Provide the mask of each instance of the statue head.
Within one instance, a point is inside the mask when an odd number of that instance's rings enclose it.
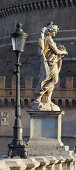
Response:
[[[59,29],[57,25],[53,25],[53,23],[50,23],[47,27],[48,34],[52,34],[50,35],[55,36],[57,32]]]

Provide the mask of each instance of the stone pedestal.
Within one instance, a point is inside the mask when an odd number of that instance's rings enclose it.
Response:
[[[30,137],[31,139],[38,138],[54,139],[56,141],[60,143],[60,145],[63,145],[61,141],[61,117],[64,113],[59,111],[55,112],[57,111],[31,111],[29,112],[30,116]]]
[[[53,151],[55,151],[57,155],[59,151],[64,150],[65,150],[65,148],[61,140],[61,118],[64,113],[65,112],[57,111],[28,111],[28,112],[30,115],[30,139],[28,143],[27,150],[28,150],[28,154],[31,156],[34,155],[32,156],[36,156],[51,155],[49,154],[53,155]]]

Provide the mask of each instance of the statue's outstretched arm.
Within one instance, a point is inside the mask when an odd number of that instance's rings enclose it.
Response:
[[[55,53],[55,54],[60,55],[61,55],[67,54],[67,51],[65,50],[59,50],[56,45],[54,41],[52,41],[54,40],[49,38],[48,40],[49,46]]]

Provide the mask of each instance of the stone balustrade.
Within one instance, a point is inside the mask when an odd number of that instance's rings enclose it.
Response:
[[[47,157],[43,156],[41,157],[31,157],[26,159],[14,158],[10,159],[12,158],[8,158],[0,160],[0,170],[75,170],[76,168],[76,158],[72,156],[71,158],[71,156],[67,157],[57,156],[59,157],[45,156]]]

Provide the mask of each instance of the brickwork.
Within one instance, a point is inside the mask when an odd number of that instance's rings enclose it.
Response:
[[[61,110],[64,110],[66,114],[63,116],[62,125],[62,140],[65,144],[70,145],[70,148],[74,148],[74,147],[76,143],[76,136],[75,138],[76,130],[76,110],[75,112],[76,106],[76,89],[69,85],[68,88],[62,88],[60,87],[60,83],[61,79],[60,79],[54,90],[52,98],[53,102],[54,102],[60,106]],[[11,82],[11,86],[10,88],[6,88],[4,85],[3,88],[0,88],[0,144],[3,141],[2,149],[0,146],[0,151],[4,151],[3,152],[9,148],[7,146],[10,141],[10,138],[12,138],[13,132],[13,128],[15,116],[15,104],[16,100],[15,97],[16,93],[15,84],[15,77],[12,77]],[[23,131],[23,135],[25,138],[30,135],[29,130],[29,126],[30,119],[29,121],[29,116],[26,111],[31,109],[30,106],[31,101],[34,99],[34,93],[33,82],[33,78],[31,77],[26,77],[25,82],[25,88],[21,88],[21,107],[22,105],[21,111],[22,119]],[[73,85],[73,77],[67,77],[66,80],[66,84],[69,84]],[[2,76],[0,79],[4,84],[5,85],[6,83],[7,78],[6,78]],[[6,140],[6,144],[4,145],[5,140]],[[45,95],[45,99],[46,101],[46,97]],[[10,130],[9,128],[10,126]]]
[[[23,29],[27,34],[28,32],[28,38],[25,45],[25,52],[22,54],[21,59],[22,66],[21,69],[21,85],[23,88],[25,84],[24,79],[25,81],[25,76],[32,76],[34,79],[34,86],[35,88],[38,82],[38,78],[40,67],[40,57],[38,53],[38,42],[40,34],[41,29],[42,27],[47,25],[50,21],[52,21],[59,26],[60,30],[56,38],[56,40],[58,44],[60,43],[66,46],[69,55],[64,58],[63,61],[62,70],[61,68],[60,76],[63,80],[62,82],[62,86],[64,86],[64,78],[66,78],[66,76],[76,77],[75,73],[76,71],[76,64],[75,60],[76,54],[76,32],[75,28],[76,18],[72,16],[76,16],[76,9],[74,8],[68,9],[70,8],[57,8],[54,10],[49,8],[45,8],[40,10],[30,10],[29,8],[28,12],[24,11],[23,13],[22,8],[18,7],[19,12],[15,12],[13,11],[15,10],[10,8],[10,3],[12,3],[12,1],[8,1],[7,5],[10,10],[12,10],[11,14],[8,14],[0,18],[1,25],[0,30],[0,59],[1,63],[0,70],[0,76],[6,76],[7,78],[6,84],[9,88],[11,83],[11,78],[13,75],[13,70],[15,66],[16,61],[16,57],[12,50],[11,44],[10,33],[14,31],[16,26],[17,22],[21,22],[23,25]],[[66,17],[66,21],[65,23],[63,22]],[[8,8],[6,12],[7,13],[9,13]],[[75,86],[76,88],[76,82],[74,82]],[[23,4],[26,1],[22,1]],[[69,19],[70,17],[70,23],[69,21],[68,17]],[[21,1],[16,1],[20,2],[21,5]],[[33,2],[34,1],[30,2],[33,3]],[[45,15],[45,20],[44,18]]]
[[[65,107],[69,108],[70,107],[74,107],[75,109],[76,105],[76,88],[73,87],[73,81],[74,83],[73,77],[66,77],[66,85],[65,83],[66,88],[62,88],[60,87],[60,83],[61,79],[60,78],[53,92],[52,99],[52,101],[61,107]],[[2,76],[1,78],[0,76],[0,107],[7,106],[7,107],[10,106],[14,107],[16,102],[16,78],[14,77],[12,77],[11,82],[11,87],[9,88],[8,89],[5,85],[7,80],[6,77]],[[23,88],[21,88],[21,106],[24,107],[29,107],[32,100],[33,102],[34,98],[34,94],[33,81],[33,77],[29,77],[29,76],[25,78],[25,87]],[[44,101],[45,103],[45,101],[47,97],[48,96],[44,96],[43,102]]]
[[[11,137],[14,120],[14,116],[15,98],[16,94],[15,89],[15,77],[12,78],[16,62],[16,57],[12,50],[10,35],[10,32],[14,31],[17,23],[20,22],[23,24],[23,30],[28,34],[28,38],[25,45],[25,50],[21,57],[21,61],[22,65],[21,70],[21,106],[23,107],[22,114],[23,118],[24,136],[29,135],[29,119],[25,111],[26,109],[34,98],[34,89],[38,83],[38,79],[40,67],[40,57],[38,51],[38,42],[40,34],[42,27],[47,25],[51,21],[58,25],[60,30],[55,40],[58,44],[62,44],[66,46],[69,55],[64,57],[62,67],[60,74],[60,80],[56,86],[53,93],[52,100],[62,108],[66,111],[67,110],[65,117],[64,115],[63,125],[62,123],[63,128],[62,135],[66,136],[68,134],[71,136],[76,134],[75,130],[76,128],[75,124],[76,120],[76,115],[75,111],[76,107],[76,31],[75,27],[76,19],[76,5],[74,0],[70,1],[65,0],[65,2],[56,0],[57,1],[51,0],[25,0],[0,0],[0,21],[1,25],[0,30],[0,76],[4,76],[4,78],[0,77],[0,112],[5,112],[6,110],[9,114],[9,125],[3,125],[0,129],[0,134],[5,136],[6,134]],[[72,143],[71,141],[71,145],[76,143],[76,138]],[[67,143],[69,143],[69,135],[67,138]],[[64,21],[66,17],[66,23]],[[67,128],[67,134],[65,133]],[[5,142],[4,138],[0,138],[4,140]],[[24,79],[28,76],[28,78]],[[32,79],[33,76],[33,81]],[[45,98],[46,100],[46,95]]]
[[[5,89],[5,81],[6,77],[2,76],[4,77],[0,77],[0,89]]]
[[[31,77],[27,77],[25,80],[25,88],[29,89],[32,88],[33,84],[33,78]]]
[[[7,106],[7,107],[9,106],[13,106],[14,108],[16,101],[16,78],[14,77],[12,77],[11,82],[11,88],[6,88],[5,83],[6,85],[6,78],[2,76],[1,78],[0,76],[0,85],[1,83],[0,90],[0,107]],[[34,90],[32,86],[33,86],[33,78],[31,77],[26,77],[25,82],[25,87],[23,88],[21,88],[21,106],[25,106],[27,107],[30,102],[31,104],[31,100],[35,99],[34,98]]]
[[[11,82],[11,87],[12,89],[16,89],[16,77],[12,77]]]
[[[66,77],[66,89],[72,90],[73,88],[73,77]]]

